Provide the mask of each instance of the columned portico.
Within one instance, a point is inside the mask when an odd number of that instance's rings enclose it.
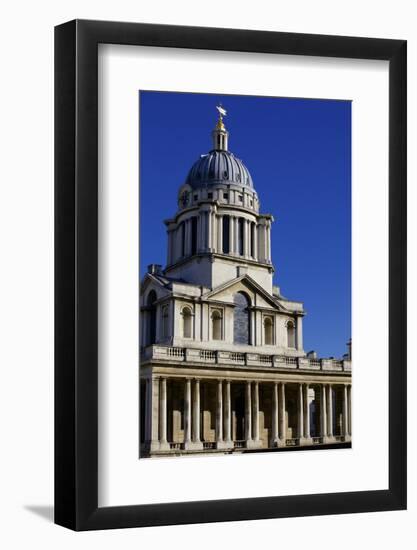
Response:
[[[243,385],[239,379],[221,378],[214,381],[202,377],[172,378],[163,375],[146,379],[142,410],[150,412],[151,421],[144,422],[145,436],[143,440],[152,454],[175,452],[182,449],[186,452],[208,451],[213,450],[242,452],[246,449],[321,445],[350,441],[350,384],[308,383],[302,382],[295,384],[290,381],[247,380]],[[244,404],[243,429],[244,441],[233,439],[232,433],[239,433],[239,391]],[[312,435],[310,403],[319,414],[319,434]],[[260,408],[260,383],[264,386],[262,408]],[[339,413],[340,421],[335,430],[334,417],[335,411]],[[179,387],[183,387],[183,399],[175,393]],[[263,430],[261,436],[260,409],[263,415]],[[267,395],[270,410],[265,409],[265,395]],[[291,411],[295,403],[296,421]],[[265,419],[269,416],[270,422],[265,429]],[[178,422],[178,418],[182,419],[183,430]],[[177,407],[182,400],[183,409]],[[310,397],[311,386],[313,393],[315,397]],[[233,400],[230,392],[233,385],[233,396]],[[203,393],[205,397],[202,404]]]

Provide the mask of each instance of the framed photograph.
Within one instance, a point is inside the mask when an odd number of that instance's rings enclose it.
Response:
[[[76,530],[84,530],[393,510],[406,508],[406,41],[93,21],[70,21],[55,29],[56,356],[55,367],[55,523]]]

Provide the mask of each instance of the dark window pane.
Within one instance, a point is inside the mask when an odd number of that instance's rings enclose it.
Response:
[[[228,216],[223,216],[223,244],[222,242],[223,248],[223,253],[228,254],[230,251],[229,230],[230,222],[230,217]]]

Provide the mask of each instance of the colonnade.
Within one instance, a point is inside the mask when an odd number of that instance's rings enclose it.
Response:
[[[271,263],[271,220],[266,217],[260,217],[255,221],[238,214],[219,214],[212,206],[199,211],[196,216],[189,217],[176,225],[172,225],[168,231],[168,265],[171,265],[183,258],[196,253],[226,253],[232,255],[267,263]],[[224,222],[224,216],[228,216],[228,244],[225,251]],[[193,222],[196,233],[193,237]],[[193,238],[195,239],[195,246],[193,251]],[[192,222],[193,218],[197,221]]]
[[[168,442],[167,435],[167,377],[147,379],[145,398],[145,440],[149,445],[151,451],[162,451],[179,448],[186,450],[201,450],[205,448],[229,449],[238,448],[256,448],[265,447],[260,437],[259,411],[260,413],[259,388],[261,384],[269,385],[272,391],[271,427],[268,447],[279,447],[330,443],[349,440],[351,435],[351,385],[347,383],[332,384],[328,383],[283,382],[235,381],[220,379],[216,381],[215,434],[215,441],[208,443],[202,441],[201,432],[201,380],[196,378],[184,378],[183,442]],[[233,440],[232,425],[232,409],[231,386],[235,384],[244,385],[244,440]],[[287,403],[290,394],[291,402],[296,401],[297,415],[296,433],[288,437]],[[314,387],[316,412],[320,418],[319,431],[312,434],[309,389]],[[342,402],[341,406],[342,424],[338,434],[334,433],[334,427],[335,395],[341,395]]]

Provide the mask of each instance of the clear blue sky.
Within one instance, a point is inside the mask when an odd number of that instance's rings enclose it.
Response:
[[[211,149],[211,132],[216,122],[215,105],[221,102],[228,112],[225,123],[229,133],[229,148],[249,169],[261,202],[261,213],[273,213],[275,220],[272,226],[272,258],[275,268],[274,283],[280,286],[282,294],[291,299],[302,301],[307,312],[304,322],[304,347],[306,351],[314,349],[322,356],[341,356],[346,350],[346,343],[351,335],[351,102],[345,101],[194,94],[146,91],[139,94],[140,112],[141,241],[140,246],[141,276],[149,263],[166,264],[166,234],[163,220],[172,216],[176,211],[178,189],[184,181],[191,166],[198,157]]]

